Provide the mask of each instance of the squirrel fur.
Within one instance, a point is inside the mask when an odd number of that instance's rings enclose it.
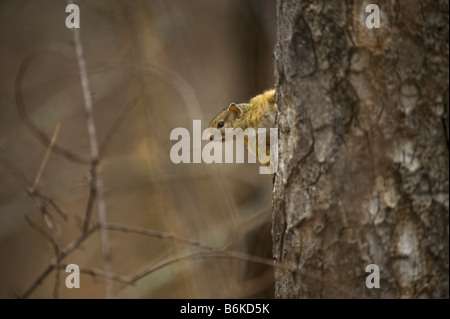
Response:
[[[270,128],[274,128],[277,109],[276,98],[276,89],[271,89],[251,99],[249,103],[239,103],[241,104],[232,103],[218,114],[211,122],[209,127],[218,129],[222,135],[222,142],[225,142],[225,129],[228,128],[235,129],[239,128],[244,131],[248,128],[252,128],[257,132],[258,128],[266,128],[266,154],[269,155],[270,151],[269,145],[270,141]],[[258,155],[257,138],[249,138],[247,135],[244,140],[248,148],[254,155]],[[214,135],[211,135],[211,140],[214,140]]]

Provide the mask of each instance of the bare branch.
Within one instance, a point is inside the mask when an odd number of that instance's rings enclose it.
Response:
[[[272,267],[276,267],[284,269],[294,270],[304,276],[321,282],[327,282],[322,278],[302,272],[298,267],[291,267],[279,265],[275,266],[272,260],[235,251],[224,251],[222,252],[203,252],[190,254],[185,256],[169,260],[158,265],[150,267],[143,271],[131,277],[123,276],[111,273],[106,275],[103,271],[96,269],[80,268],[80,272],[105,279],[107,278],[121,283],[126,286],[133,285],[141,279],[159,270],[172,264],[185,260],[212,258],[231,258],[266,265]],[[327,283],[335,286],[336,289],[345,295],[352,297],[358,297],[353,293],[345,290],[336,285],[331,282]],[[59,269],[65,269],[66,265],[60,265]]]
[[[21,297],[23,298],[27,298],[51,272],[59,263],[61,261],[67,256],[80,246],[92,233],[96,231],[99,227],[98,225],[94,225],[94,226],[82,234],[76,239],[69,244],[63,249],[60,252],[59,259],[57,255],[46,269],[40,274],[36,280],[32,282],[30,286],[24,292]]]
[[[25,291],[22,295],[21,297],[24,298],[28,298],[31,294],[41,283],[51,272],[54,269],[55,265],[53,264],[51,264],[46,267],[46,268],[38,277]]]
[[[110,142],[114,134],[121,123],[125,117],[125,112],[132,106],[136,104],[136,97],[128,102],[125,106],[119,113],[113,123],[109,128],[103,140],[100,145],[99,156],[99,160],[105,156],[106,149]],[[88,229],[92,213],[93,206],[96,196],[96,186],[94,182],[97,178],[97,172],[96,165],[91,165],[91,170],[90,174],[91,176],[90,191],[89,196],[82,228],[84,232],[87,228]]]
[[[130,226],[126,226],[115,224],[107,223],[106,228],[110,230],[115,230],[125,232],[135,233],[158,238],[175,240],[176,241],[189,245],[212,251],[218,251],[222,248],[217,248],[206,245],[198,241],[178,236],[172,233],[168,233],[137,227]]]
[[[129,284],[129,278],[124,276],[122,276],[112,273],[107,274],[103,271],[98,269],[84,268],[79,267],[80,273],[82,273],[97,277],[100,277],[104,279],[107,278],[114,281],[127,285]],[[58,269],[66,269],[67,265],[63,264],[59,265]]]
[[[32,197],[34,202],[34,197],[40,198],[45,204],[47,203],[54,208],[56,212],[62,216],[67,221],[67,216],[65,212],[54,202],[54,200],[36,190],[32,193],[31,187],[27,186],[31,183],[24,175],[12,162],[4,159],[0,160],[0,161],[8,170],[10,170],[14,177],[24,184],[24,187],[27,193]],[[39,205],[35,203],[40,210]]]
[[[40,198],[46,203],[50,204],[58,214],[60,214],[66,221],[67,219],[67,215],[54,201],[54,200],[47,196],[43,194],[36,190],[33,195],[38,197]]]
[[[141,279],[149,275],[154,272],[170,265],[178,262],[184,260],[192,259],[205,258],[216,256],[215,254],[213,255],[209,252],[199,252],[201,253],[196,253],[177,258],[172,259],[168,261],[162,263],[156,266],[150,267],[132,277],[129,281],[128,284],[132,285],[134,284]]]
[[[51,215],[46,210],[45,206],[44,205],[41,209],[43,214],[44,220],[46,224],[50,231],[50,233],[54,241],[56,246],[55,249],[55,256],[59,256],[62,249],[62,246],[59,234],[56,226]]]
[[[95,125],[94,121],[91,94],[87,72],[80,35],[80,30],[77,28],[73,28],[73,36],[79,68],[81,82],[83,94],[86,117],[90,146],[92,163],[92,167],[91,171],[95,172],[92,177],[95,178],[92,182],[94,183],[96,189],[97,209],[102,250],[103,262],[105,274],[111,273],[110,252],[108,233],[106,227],[106,206],[103,197],[103,184],[101,175],[97,174],[97,166],[99,159],[99,149]],[[105,298],[111,298],[113,290],[112,282],[107,276],[105,279]],[[69,3],[73,3],[71,0]]]
[[[83,242],[94,232],[99,229],[99,225],[94,225],[89,229],[68,245],[61,252],[61,260],[71,253],[72,252],[79,247],[79,245]]]
[[[107,273],[101,270],[85,268],[80,268],[80,272],[105,279],[119,282],[125,285],[132,285],[141,279],[163,268],[180,261],[192,259],[215,258],[230,258],[266,265],[272,267],[294,271],[300,275],[320,282],[324,282],[336,288],[336,290],[347,296],[354,298],[358,297],[353,293],[343,289],[331,281],[327,281],[320,277],[312,275],[295,266],[276,264],[270,259],[250,255],[236,251],[227,251],[220,249],[207,246],[196,241],[171,234],[137,227],[133,227],[114,224],[107,224],[106,229],[146,235],[159,238],[176,240],[186,244],[210,250],[186,255],[181,257],[172,259],[155,266],[149,267],[142,271],[131,277],[122,276],[111,272]],[[21,297],[25,298],[29,296],[46,277],[50,274],[53,269],[65,269],[66,265],[60,263],[63,259],[77,248],[94,232],[99,229],[99,225],[97,224],[85,232],[65,248],[61,250],[59,261],[56,257],[53,261],[30,286]],[[46,234],[49,240],[53,239]],[[38,230],[42,231],[39,227]]]

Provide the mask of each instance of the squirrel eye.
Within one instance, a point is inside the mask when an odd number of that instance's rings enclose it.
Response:
[[[224,121],[219,121],[217,125],[218,128],[222,128],[224,125]]]

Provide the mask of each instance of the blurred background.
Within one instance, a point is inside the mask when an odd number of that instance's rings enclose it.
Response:
[[[74,2],[80,6],[81,36],[93,98],[95,122],[99,139],[103,139],[117,117],[121,115],[121,121],[114,131],[104,159],[99,166],[103,180],[108,222],[169,232],[216,247],[230,244],[229,249],[272,260],[271,219],[271,199],[272,177],[259,174],[258,164],[173,164],[168,155],[175,142],[168,139],[173,128],[184,127],[192,132],[192,120],[202,120],[202,130],[208,126],[212,118],[231,102],[243,102],[273,86],[273,52],[276,35],[276,15],[275,0],[234,0],[220,1],[198,0],[149,1],[90,0]],[[73,48],[72,31],[65,27],[65,1],[43,0],[0,0],[0,7],[0,205],[0,298],[13,298],[21,295],[53,259],[54,250],[47,240],[26,222],[25,217],[43,229],[47,227],[40,212],[26,191],[33,183],[47,149],[24,124],[17,110],[14,85],[20,66],[28,54],[37,47],[50,47],[57,44]],[[131,286],[114,283],[114,298],[273,298],[273,268],[230,258],[209,258],[178,261],[151,274]],[[57,124],[61,124],[56,143],[78,154],[89,156],[89,144],[77,61],[55,53],[39,55],[30,65],[22,81],[23,97],[27,112],[40,129],[51,136]],[[49,208],[64,247],[81,234],[80,222],[84,217],[89,195],[89,166],[75,163],[52,153],[41,176],[39,191],[53,200],[69,215],[66,221]],[[145,269],[199,250],[176,242],[129,233],[109,231],[113,273],[129,277]],[[63,261],[92,269],[103,269],[99,232],[96,232]],[[101,298],[105,295],[103,279],[82,273],[79,289],[67,289],[64,284],[67,273],[62,272],[58,288],[60,298]],[[50,299],[54,294],[55,276],[52,272],[29,297]],[[121,113],[130,101],[135,102]],[[94,208],[93,222],[98,216]]]

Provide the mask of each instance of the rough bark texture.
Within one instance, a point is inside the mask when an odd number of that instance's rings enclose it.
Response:
[[[278,36],[275,56],[276,63],[279,139],[279,168],[274,181],[273,233],[275,265],[276,298],[342,298],[352,297],[387,298],[448,297],[449,224],[448,85],[448,1],[315,1],[277,0]],[[375,2],[380,8],[382,26],[378,29],[367,29],[365,5]],[[380,266],[380,289],[367,289],[365,283],[368,274],[364,270],[369,263]]]

